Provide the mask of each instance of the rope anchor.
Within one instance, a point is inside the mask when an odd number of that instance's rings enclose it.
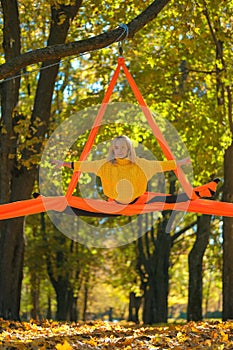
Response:
[[[124,39],[125,41],[128,37],[128,34],[129,30],[127,25],[125,24],[119,24],[119,27],[123,29],[123,31],[119,38],[118,37],[119,42],[118,40],[118,45],[119,53],[120,57],[123,57],[123,45]],[[123,40],[120,40],[122,36],[124,36]]]

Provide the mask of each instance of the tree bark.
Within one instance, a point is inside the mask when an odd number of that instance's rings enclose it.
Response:
[[[187,317],[188,321],[198,321],[202,320],[202,301],[203,281],[202,277],[203,275],[202,271],[203,257],[207,247],[209,239],[210,233],[210,226],[211,216],[207,215],[198,216],[197,225],[196,240],[191,251],[190,251],[188,259],[189,267],[189,287],[188,304],[188,308]]]
[[[233,300],[232,296],[233,286],[233,266],[232,262],[233,242],[233,218],[224,217],[223,222],[223,312],[222,317],[224,321],[229,319],[233,319]],[[224,185],[223,200],[227,202],[233,202],[233,183],[232,179],[233,169],[233,142],[225,152],[224,163]]]

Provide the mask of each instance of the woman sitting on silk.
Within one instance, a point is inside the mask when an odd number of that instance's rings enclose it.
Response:
[[[63,166],[71,168],[75,171],[93,173],[100,177],[102,184],[104,194],[111,200],[113,200],[120,204],[131,204],[139,202],[142,197],[145,196],[148,182],[155,174],[168,171],[176,170],[178,166],[186,165],[191,163],[190,159],[186,158],[178,161],[172,160],[161,161],[153,160],[137,157],[135,150],[130,139],[126,136],[122,135],[117,137],[112,140],[108,155],[106,159],[90,161],[84,161],[64,162],[56,159],[52,163],[59,167]],[[201,187],[202,191],[193,191],[192,198],[189,198],[186,193],[182,193],[175,195],[155,195],[147,201],[147,203],[160,202],[172,203],[188,201],[202,197],[212,197],[215,193],[216,187],[219,180],[216,179]]]

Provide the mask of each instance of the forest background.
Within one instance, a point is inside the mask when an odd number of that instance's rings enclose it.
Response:
[[[86,108],[100,104],[118,57],[118,41],[124,31],[118,27],[120,23],[127,23],[129,29],[128,38],[123,42],[124,56],[141,92],[150,108],[171,122],[184,142],[192,160],[194,186],[204,183],[217,176],[221,178],[221,184],[218,189],[218,199],[233,202],[232,160],[232,5],[230,1],[106,1],[36,1],[15,1],[10,4],[5,0],[1,0],[1,41],[3,45],[0,70],[1,84],[0,193],[1,203],[30,198],[33,192],[38,190],[38,171],[44,146],[55,128],[70,116]],[[73,320],[100,317],[121,318],[148,323],[167,322],[168,318],[176,319],[183,316],[190,320],[200,320],[209,313],[223,310],[222,319],[233,318],[233,301],[231,295],[233,281],[232,242],[232,219],[194,214],[186,214],[178,226],[168,233],[165,229],[172,213],[163,212],[153,228],[139,239],[127,245],[112,249],[94,249],[71,240],[56,229],[45,214],[0,222],[0,316],[7,319],[32,318],[55,318],[61,320]],[[159,153],[155,139],[148,133],[132,130],[125,125],[121,130],[136,141]],[[112,97],[113,102],[134,102],[134,96],[123,76]],[[82,137],[71,156],[79,157],[86,135]],[[97,142],[114,133],[110,127],[97,138]],[[170,191],[174,188],[175,178],[170,173],[169,180]],[[64,176],[64,189],[72,173],[68,172]]]

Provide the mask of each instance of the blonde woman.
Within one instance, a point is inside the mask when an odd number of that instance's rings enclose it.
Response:
[[[71,168],[75,171],[89,172],[95,174],[100,177],[104,193],[109,199],[121,204],[131,204],[137,202],[146,193],[148,181],[157,173],[175,170],[177,165],[181,166],[186,164],[190,164],[190,159],[186,158],[178,161],[172,160],[161,161],[153,160],[149,160],[137,157],[135,150],[130,139],[126,136],[122,135],[117,137],[112,140],[107,158],[93,161],[85,161],[65,162],[56,160],[52,163],[59,167],[63,166]],[[184,193],[176,195],[169,195],[155,196],[146,203],[159,202],[164,202],[171,203],[187,201],[191,199]],[[197,192],[196,199],[199,195]]]

